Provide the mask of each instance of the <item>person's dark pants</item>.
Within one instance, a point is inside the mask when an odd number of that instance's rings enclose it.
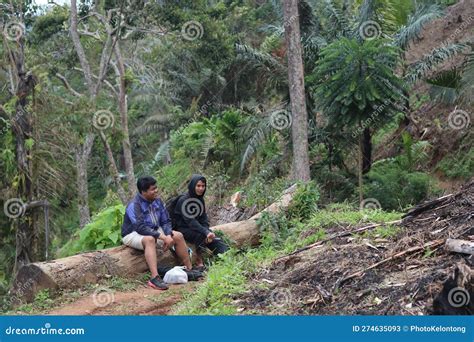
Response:
[[[214,255],[220,254],[226,252],[229,248],[225,242],[219,238],[215,238],[211,243],[206,244],[206,236],[202,233],[190,230],[181,230],[181,232],[184,236],[184,237],[187,242],[195,245],[198,253],[201,254],[207,249],[211,250]]]

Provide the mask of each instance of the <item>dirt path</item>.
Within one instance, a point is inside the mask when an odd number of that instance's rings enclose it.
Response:
[[[144,285],[132,291],[116,291],[105,288],[100,288],[92,293],[81,298],[71,303],[65,304],[50,311],[45,314],[52,315],[165,315],[169,314],[174,304],[180,301],[185,294],[193,291],[197,283],[193,282],[185,285],[172,285],[169,290],[165,291],[154,290]]]

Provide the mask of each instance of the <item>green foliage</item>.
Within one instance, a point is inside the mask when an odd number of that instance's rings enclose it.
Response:
[[[397,236],[402,230],[401,228],[395,225],[387,225],[385,226],[381,226],[377,227],[373,230],[368,231],[363,233],[362,235],[363,237],[367,237],[373,239],[380,238],[387,239],[391,239]]]
[[[374,198],[379,201],[383,209],[388,210],[403,210],[428,198],[428,196],[436,191],[434,187],[433,181],[428,174],[421,172],[412,172],[405,168],[396,160],[385,160],[375,163],[370,171],[367,175],[368,179],[364,187],[364,198]]]
[[[205,315],[233,315],[237,313],[236,309],[231,303],[233,295],[242,293],[246,290],[247,284],[247,276],[253,272],[261,263],[263,253],[259,253],[250,251],[242,255],[235,250],[231,250],[223,255],[219,255],[219,259],[209,270],[205,283],[199,286],[196,292],[186,298],[177,310],[177,314],[186,315],[194,315],[198,314]]]
[[[457,178],[464,179],[468,180],[474,173],[474,147],[470,147],[472,148],[466,150],[460,149],[455,153],[446,155],[438,164],[436,168],[443,172],[444,175],[450,178]]]
[[[281,247],[292,233],[293,231],[292,226],[287,218],[285,214],[278,214],[263,212],[261,216],[257,221],[261,237],[260,242],[263,246],[271,247],[277,249],[281,248]]]
[[[347,203],[334,203],[327,206],[326,208],[315,213],[306,224],[307,227],[320,227],[324,228],[340,224],[341,225],[357,225],[366,222],[387,222],[396,220],[400,218],[400,213],[394,212],[386,212],[382,210],[360,210]]]
[[[3,309],[6,314],[16,314],[20,313],[33,314],[41,314],[42,311],[50,309],[54,305],[54,301],[51,297],[51,294],[48,289],[41,289],[36,295],[33,302],[21,305],[14,310],[14,312],[8,312],[13,308],[9,307],[4,307]]]
[[[318,99],[318,107],[329,116],[329,126],[343,127],[347,125],[355,125],[368,118],[374,112],[373,108],[384,105],[384,110],[380,115],[379,119],[385,117],[394,109],[394,105],[398,100],[402,91],[401,81],[394,75],[393,71],[396,66],[398,58],[398,50],[383,39],[365,40],[361,43],[354,39],[342,38],[324,48],[321,53],[321,58],[317,63],[313,74],[307,78],[314,93],[314,97]]]
[[[319,189],[315,182],[299,183],[291,203],[288,208],[287,215],[289,219],[297,219],[301,221],[306,221],[318,208],[317,204],[320,198],[320,194]]]
[[[65,26],[67,23],[69,17],[67,8],[60,6],[53,6],[52,10],[45,13],[44,15],[40,16],[35,20],[31,34],[30,41],[38,45],[43,44],[47,40],[56,34],[64,30]]]
[[[404,154],[399,156],[395,159],[400,165],[401,168],[407,170],[415,170],[417,166],[423,164],[427,162],[429,156],[427,152],[431,145],[426,141],[419,141],[415,142],[412,136],[407,132],[402,132],[402,141],[404,149]]]
[[[242,144],[241,143],[240,127],[245,119],[241,112],[237,109],[230,109],[213,116],[209,119],[205,118],[200,121],[192,122],[176,131],[171,134],[171,141],[172,153],[174,158],[188,158],[194,161],[202,169],[208,164],[214,161],[222,161],[227,170],[228,168],[230,173],[236,174],[241,153]]]
[[[281,195],[282,191],[289,187],[292,182],[284,178],[279,178],[271,180],[266,178],[264,173],[257,175],[250,178],[248,183],[242,187],[237,188],[236,191],[243,191],[243,196],[242,207],[248,207],[255,206],[258,211],[263,209],[278,199]]]
[[[157,184],[160,195],[162,197],[166,200],[170,196],[177,194],[180,190],[184,190],[186,185],[185,182],[190,176],[193,172],[192,164],[190,160],[185,158],[180,158],[171,164],[161,167],[156,173]]]
[[[80,252],[88,251],[107,248],[117,246],[121,244],[121,228],[125,212],[125,208],[121,203],[107,208],[99,212],[93,219],[93,220],[82,229],[75,233],[71,240],[65,244],[59,252],[59,257],[63,257],[76,254]]]

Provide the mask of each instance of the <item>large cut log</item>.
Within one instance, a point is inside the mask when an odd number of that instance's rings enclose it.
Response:
[[[31,263],[22,267],[16,276],[10,292],[10,299],[13,304],[22,301],[31,302],[39,291],[43,289],[49,289],[53,291],[60,289],[74,289],[90,283],[95,283],[102,278],[115,275],[122,276],[129,276],[145,272],[148,268],[142,251],[123,246],[84,253],[64,258],[43,262]],[[238,247],[258,244],[259,238],[259,232],[256,220],[262,215],[260,213],[253,216],[248,220],[214,226],[210,229],[221,231],[231,239]],[[281,198],[263,211],[278,212],[286,209],[291,201],[296,187],[292,186],[284,192]],[[161,241],[157,245],[158,261],[159,266],[172,266],[180,263],[170,251],[163,252]]]

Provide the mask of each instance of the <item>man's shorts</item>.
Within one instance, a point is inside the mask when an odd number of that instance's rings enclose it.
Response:
[[[140,250],[144,250],[144,248],[142,244],[142,240],[144,236],[139,234],[135,231],[132,231],[134,232],[128,234],[122,238],[122,241],[124,245]],[[164,233],[161,227],[157,230],[161,233],[159,234],[164,234]]]

